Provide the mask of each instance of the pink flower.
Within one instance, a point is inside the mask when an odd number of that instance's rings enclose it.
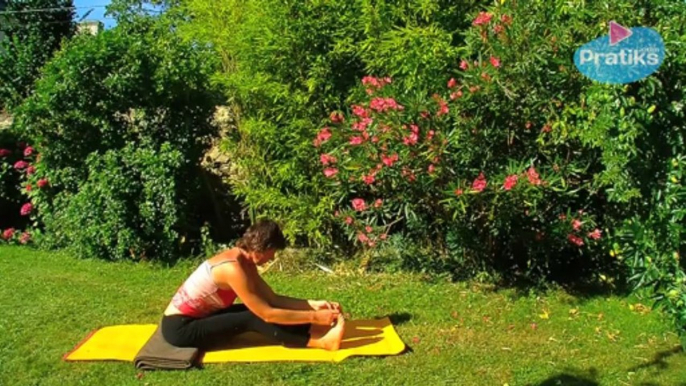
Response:
[[[387,234],[385,233],[382,234],[378,237],[382,240],[386,240],[387,238]]]
[[[454,193],[455,193],[456,196],[459,196],[463,194],[463,189],[457,188]]]
[[[427,132],[427,137],[425,138],[430,141],[433,137],[435,135],[435,131],[433,130],[429,130],[428,134]]]
[[[530,129],[532,125],[533,124],[529,121],[528,120],[525,124],[525,128],[528,129]]]
[[[469,90],[471,93],[475,93],[479,90],[479,86],[471,86],[470,88],[469,86]]]
[[[328,178],[332,178],[338,173],[338,169],[334,168],[326,168],[324,171],[324,175]]]
[[[493,15],[487,12],[480,12],[478,16],[474,19],[472,24],[475,26],[480,25],[488,24],[491,20]]]
[[[2,236],[4,240],[8,240],[12,238],[13,237],[15,233],[15,229],[13,228],[8,228],[3,232]]]
[[[596,228],[596,229],[588,234],[588,237],[595,240],[599,240],[601,237],[601,230],[600,230]]]
[[[371,86],[377,88],[379,88],[383,86],[383,81],[381,81],[375,77],[371,76],[366,76],[362,78],[362,81],[363,85],[367,86]]]
[[[330,120],[334,123],[336,124],[341,123],[344,121],[344,118],[342,114],[338,112],[332,112],[330,115]]]
[[[363,143],[363,138],[358,136],[353,136],[355,137],[351,137],[349,142],[351,146],[352,145],[359,145]]]
[[[541,131],[545,133],[551,132],[552,130],[550,125],[549,124],[545,124],[547,125],[544,125]]]
[[[465,71],[469,69],[469,64],[466,60],[462,60],[459,66],[461,70]]]
[[[437,113],[436,112],[436,116],[439,116],[444,115],[449,113],[449,109],[447,104],[443,99],[439,99],[438,101],[439,105],[439,109]]]
[[[500,62],[499,58],[492,56],[491,56],[489,60],[492,66],[496,68],[498,68],[501,66],[501,62]]]
[[[37,183],[38,188],[44,188],[48,186],[49,185],[49,181],[47,179],[43,178],[44,179],[40,179]]]
[[[319,132],[315,141],[315,146],[319,146],[317,145],[320,144],[329,140],[332,134],[331,133],[329,128],[328,127],[324,127]]]
[[[429,165],[427,170],[429,174],[433,174],[435,170],[435,165],[431,164]]]
[[[405,108],[400,105],[392,98],[386,98],[378,97],[371,100],[370,104],[370,108],[378,112],[384,112],[388,110],[402,110]]]
[[[504,31],[504,27],[501,25],[499,24],[494,27],[494,32],[497,34],[499,34]]]
[[[351,128],[356,131],[364,132],[369,125],[373,122],[373,119],[365,117],[366,118],[362,118],[362,120],[358,122],[354,122]]]
[[[378,143],[379,139],[377,136],[373,136],[371,139],[371,142],[374,143]]]
[[[403,138],[403,142],[404,144],[409,146],[414,145],[418,142],[418,137],[417,133],[412,132],[410,135]]]
[[[480,192],[484,190],[487,184],[487,181],[482,171],[479,176],[474,180],[471,188],[477,192]]]
[[[515,174],[514,174],[507,177],[506,178],[504,182],[503,188],[508,191],[512,189],[516,185],[518,178],[519,177]]]
[[[363,180],[365,184],[370,185],[374,183],[375,181],[375,176],[372,174],[368,174],[370,175],[366,175],[362,176],[362,180]]]
[[[352,225],[354,221],[352,217],[351,216],[347,216],[345,220],[345,223],[348,225]]]
[[[503,23],[508,25],[511,24],[512,20],[512,19],[509,15],[505,14],[503,14],[500,19]]]
[[[19,242],[22,244],[27,244],[30,240],[31,237],[29,233],[24,231],[20,237]]]
[[[28,163],[22,160],[19,160],[21,161],[17,161],[14,165],[14,168],[19,170],[24,169],[29,165]]]
[[[30,165],[26,170],[27,175],[31,175],[35,173],[36,170],[34,166],[32,165]]]
[[[540,185],[541,181],[538,174],[534,168],[533,166],[528,169],[527,173],[527,177],[530,183],[534,185]]]
[[[450,79],[447,84],[447,87],[450,89],[454,88],[457,84],[457,82],[454,78],[450,78]]]
[[[27,184],[25,188],[27,192],[31,192],[32,190],[32,186],[31,184]]]
[[[381,199],[377,199],[374,204],[375,209],[376,208],[380,208],[383,204],[383,201]]]
[[[453,100],[460,98],[463,96],[463,92],[460,90],[457,91],[450,94],[450,99]]]
[[[581,226],[582,226],[582,222],[580,220],[576,219],[575,218],[572,222],[573,229],[577,231],[580,230]]]
[[[372,227],[368,226],[367,227],[366,225],[365,230],[368,233],[372,233],[373,229]]]
[[[359,233],[358,236],[358,240],[363,243],[364,243],[370,240],[369,239],[364,233]]]
[[[340,214],[340,213],[337,209],[334,213],[334,217],[338,217]]]
[[[24,149],[24,156],[28,157],[32,155],[34,151],[34,149],[30,146],[29,146]]]
[[[430,113],[427,111],[422,111],[420,114],[423,119],[429,119],[430,117]]]
[[[21,206],[20,213],[22,216],[26,216],[28,215],[32,212],[33,208],[33,205],[30,203],[25,203],[22,207]]]
[[[11,151],[7,149],[0,149],[0,157],[5,157],[13,153]]]
[[[568,237],[567,237],[570,242],[580,247],[584,245],[584,244],[583,240],[579,237],[575,235],[571,234],[569,234]]]
[[[321,154],[320,157],[320,162],[324,165],[334,164],[338,161],[337,160],[335,157],[328,154]]]
[[[360,198],[357,198],[352,200],[352,205],[354,210],[357,211],[362,211],[366,210],[366,204],[364,200]]]
[[[364,118],[368,117],[368,113],[366,109],[363,107],[358,105],[354,105],[352,106],[353,112],[353,114],[359,117]]]

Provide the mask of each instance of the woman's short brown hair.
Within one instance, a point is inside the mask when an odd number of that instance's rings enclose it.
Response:
[[[286,247],[286,240],[279,226],[276,222],[269,220],[261,220],[248,228],[240,240],[236,244],[236,246],[250,252],[263,252],[270,249],[281,250]]]

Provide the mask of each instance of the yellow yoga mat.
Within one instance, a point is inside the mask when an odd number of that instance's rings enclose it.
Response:
[[[309,348],[287,348],[267,341],[257,334],[247,333],[236,337],[229,347],[220,351],[207,351],[202,358],[201,363],[283,361],[312,361],[339,362],[350,356],[364,355],[368,356],[395,355],[404,351],[405,347],[388,317],[382,319],[346,321],[346,329],[340,350],[334,351]],[[123,325],[104,327],[91,333],[63,358],[68,361],[99,361],[112,360],[133,362],[136,355],[156,330],[157,326],[153,324]]]

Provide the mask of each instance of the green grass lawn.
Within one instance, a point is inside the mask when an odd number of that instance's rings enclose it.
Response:
[[[322,384],[379,385],[568,385],[686,385],[686,359],[669,324],[661,314],[636,305],[639,299],[612,296],[577,298],[560,291],[538,296],[518,296],[514,290],[492,291],[465,283],[432,283],[412,275],[330,275],[320,271],[297,275],[268,271],[266,278],[278,292],[300,297],[338,300],[355,319],[391,315],[399,333],[410,349],[400,356],[352,358],[338,364],[272,363],[209,365],[201,370],[138,373],[131,363],[66,363],[60,358],[95,327],[116,324],[157,322],[170,297],[194,266],[189,262],[169,268],[140,264],[78,260],[64,254],[40,252],[18,247],[0,247],[0,305],[0,385],[318,385]]]

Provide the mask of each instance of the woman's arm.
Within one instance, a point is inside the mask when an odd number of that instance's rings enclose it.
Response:
[[[290,297],[276,294],[264,279],[259,274],[255,273],[257,283],[259,290],[269,301],[271,305],[275,307],[293,310],[306,310],[311,311],[316,309],[312,306],[308,300]]]
[[[330,325],[336,320],[338,313],[332,310],[313,311],[286,309],[270,303],[269,300],[273,300],[270,294],[264,294],[260,289],[259,280],[254,280],[253,275],[249,275],[240,264],[226,264],[221,266],[218,274],[218,278],[229,285],[236,293],[246,306],[250,310],[266,322],[287,325],[311,323],[321,325]]]

